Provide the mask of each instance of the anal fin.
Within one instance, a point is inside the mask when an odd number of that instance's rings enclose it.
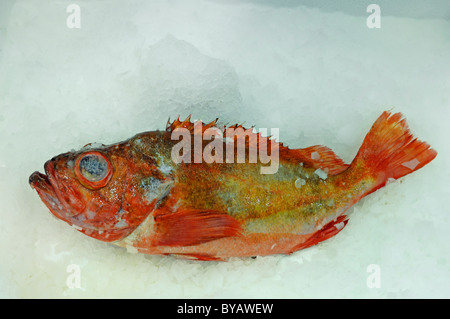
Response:
[[[332,237],[339,233],[347,224],[348,220],[346,215],[341,215],[334,220],[330,221],[319,230],[317,231],[310,237],[304,242],[296,246],[292,250],[292,252],[307,248]]]

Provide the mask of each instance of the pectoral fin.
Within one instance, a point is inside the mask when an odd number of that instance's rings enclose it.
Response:
[[[171,213],[155,216],[156,232],[158,237],[157,241],[158,245],[167,246],[188,246],[200,244],[225,237],[238,236],[241,232],[241,226],[239,222],[232,217],[223,212],[188,209]]]

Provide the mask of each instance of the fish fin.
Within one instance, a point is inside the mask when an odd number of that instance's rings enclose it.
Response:
[[[350,165],[343,162],[343,160],[336,155],[331,149],[325,146],[319,145],[313,146],[301,149],[289,149],[280,153],[284,158],[294,157],[296,161],[299,161],[304,164],[305,167],[319,168],[325,171],[330,175],[336,175],[346,170]]]
[[[179,117],[171,123],[170,124],[170,119],[168,122],[166,126],[166,131],[171,132],[178,128],[185,128],[189,130],[189,131],[193,133],[194,132],[194,128],[196,124],[197,123],[202,125],[202,133],[207,129],[212,127],[216,127],[216,124],[218,120],[218,118],[215,120],[207,124],[200,121],[192,122],[191,121],[191,115],[190,115],[183,121],[179,121]]]
[[[332,237],[339,233],[347,224],[348,220],[346,215],[340,215],[336,219],[329,222],[325,225],[319,230],[313,233],[311,237],[310,237],[304,242],[296,246],[292,250],[292,252],[307,248]]]
[[[171,254],[184,259],[189,259],[203,261],[225,261],[222,258],[204,254],[187,254],[182,253],[178,254]]]
[[[392,114],[385,111],[376,121],[369,132],[366,136],[360,149],[351,165],[353,167],[365,167],[376,179],[375,187],[369,191],[372,192],[385,185],[388,179],[397,179],[419,169],[434,159],[437,154],[427,143],[420,141],[412,135],[407,126],[406,121],[401,113]]]
[[[262,150],[268,154],[278,149],[280,160],[283,160],[287,162],[302,163],[305,167],[320,168],[327,171],[328,175],[335,175],[340,173],[347,169],[349,165],[344,163],[332,150],[327,147],[319,145],[309,147],[301,149],[291,149],[279,142],[277,142],[269,137],[264,137],[259,133],[254,132],[254,128],[246,129],[239,125],[235,125],[233,135],[235,143],[243,140],[247,148],[257,148],[258,150]],[[227,137],[226,132],[223,137]]]
[[[241,232],[241,226],[239,222],[232,217],[222,212],[190,209],[185,210],[180,210],[174,213],[163,214],[155,216],[156,230],[158,237],[156,241],[158,245],[169,246],[185,246],[196,245],[225,237],[238,236]]]
[[[235,145],[242,145],[247,149],[255,148],[268,154],[274,151],[278,151],[280,159],[287,162],[298,163],[302,163],[306,167],[310,167],[316,169],[320,168],[326,171],[330,175],[335,175],[341,173],[349,167],[349,164],[345,164],[332,150],[327,147],[319,145],[309,147],[301,149],[291,149],[276,141],[270,137],[266,137],[262,136],[261,132],[256,132],[254,128],[246,128],[239,124],[235,124],[222,129],[223,138],[230,138],[234,140]],[[218,119],[207,124],[199,121],[194,123],[190,121],[190,116],[183,121],[180,121],[179,118],[168,124],[166,130],[172,132],[178,128],[186,128],[194,135],[194,128],[198,126],[198,133],[201,123],[201,133],[203,134],[209,128],[216,127]]]

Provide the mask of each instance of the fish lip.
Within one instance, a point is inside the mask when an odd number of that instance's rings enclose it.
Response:
[[[62,193],[71,189],[69,185],[65,184],[65,182],[57,177],[54,161],[53,159],[46,162],[44,165],[45,175],[37,171],[32,174],[29,179],[30,184],[38,193],[42,200],[54,215],[70,223],[70,224],[74,223],[73,219],[84,212],[84,207],[81,209],[76,209],[68,202],[70,199]]]
[[[32,188],[36,190],[39,196],[44,203],[53,215],[59,217],[63,208],[61,203],[55,192],[54,188],[50,182],[48,176],[37,171],[29,177],[29,182]]]
[[[36,171],[30,175],[29,180],[29,184],[30,184],[32,188],[45,188],[47,191],[50,187],[51,191],[52,189],[54,192],[58,185],[54,185],[55,183],[54,167],[51,161],[47,161],[44,165],[45,174],[41,173],[38,171]]]
[[[53,192],[53,187],[50,182],[48,176],[37,171],[36,171],[30,175],[29,179],[29,183],[33,189],[39,189],[47,191],[52,190]]]
[[[55,171],[54,166],[51,160],[46,162],[44,166],[45,174],[36,171],[29,176],[29,182],[32,188],[36,190],[41,198],[44,202],[50,209],[54,213],[61,211],[65,202],[58,188],[58,184],[57,180],[55,176]]]

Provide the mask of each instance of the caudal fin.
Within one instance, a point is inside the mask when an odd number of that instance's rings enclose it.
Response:
[[[376,121],[365,138],[362,145],[351,166],[362,167],[377,179],[376,187],[372,191],[384,186],[390,178],[397,179],[419,169],[434,159],[438,153],[426,143],[420,141],[411,134],[406,123],[401,113],[392,114],[385,111]]]

